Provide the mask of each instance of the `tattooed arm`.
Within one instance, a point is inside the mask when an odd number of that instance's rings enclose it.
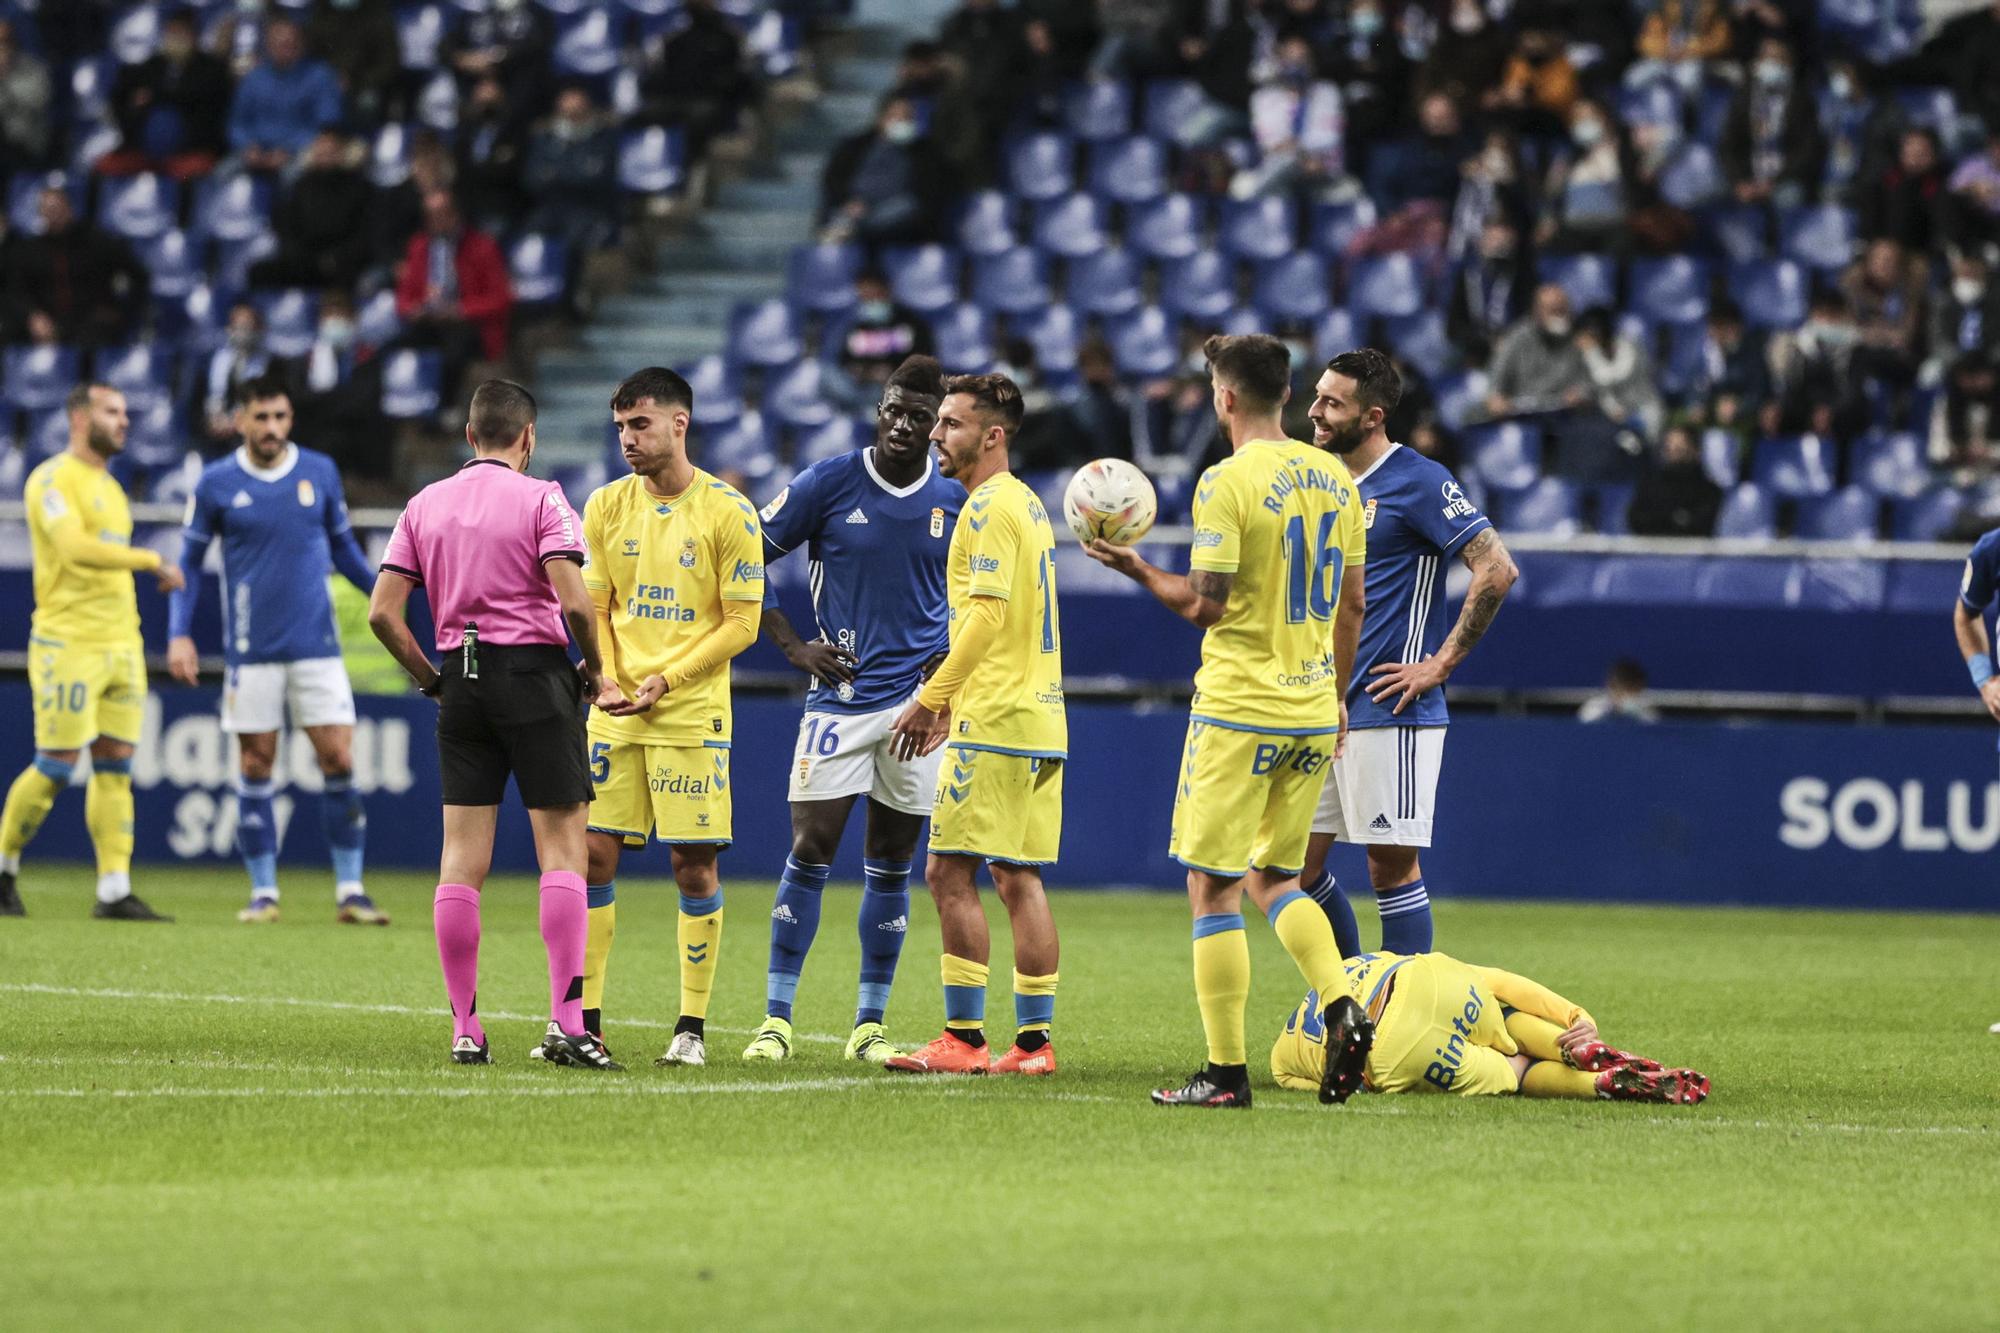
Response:
[[[1086,552],[1099,562],[1130,577],[1147,589],[1167,608],[1199,628],[1206,629],[1221,619],[1226,610],[1234,579],[1233,573],[1196,570],[1185,576],[1164,571],[1146,561],[1131,548],[1113,545],[1100,539],[1086,545]]]
[[[1369,687],[1370,697],[1379,703],[1400,694],[1393,711],[1399,714],[1425,691],[1443,684],[1489,629],[1519,572],[1495,530],[1487,528],[1466,545],[1459,554],[1473,575],[1460,616],[1438,651],[1418,663],[1392,663],[1376,666]]]

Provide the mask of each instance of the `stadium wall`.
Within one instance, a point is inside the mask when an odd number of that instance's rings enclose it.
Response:
[[[1940,910],[2000,910],[1992,853],[2000,841],[2000,786],[1991,739],[1977,729],[1773,724],[1585,725],[1562,719],[1465,718],[1452,728],[1437,809],[1439,844],[1424,860],[1437,894]],[[1089,704],[1073,706],[1063,858],[1051,885],[1179,887],[1183,877],[1164,853],[1185,715],[1178,709]],[[219,728],[217,691],[204,688],[154,694],[135,766],[139,863],[233,860],[232,750]],[[435,865],[439,823],[433,704],[415,697],[362,697],[355,776],[367,799],[372,863],[423,870]],[[800,711],[794,701],[747,697],[736,704],[733,771],[736,844],[724,859],[726,877],[774,880],[790,839],[784,791]],[[318,780],[304,736],[295,736],[282,760],[279,808],[287,881],[295,885],[325,876],[325,856],[311,792]],[[89,859],[78,792],[67,796],[30,851],[31,858]],[[23,757],[33,750],[28,688],[0,683],[0,752]],[[526,818],[503,818],[497,865],[523,871],[533,863]],[[1350,888],[1365,882],[1358,851],[1341,849],[1335,867]],[[623,879],[668,875],[665,854],[654,848]],[[858,833],[849,837],[836,873],[859,878]]]

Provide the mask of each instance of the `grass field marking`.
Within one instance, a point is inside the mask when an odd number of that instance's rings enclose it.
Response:
[[[0,1089],[0,1097],[89,1099],[204,1098],[281,1098],[304,1099],[362,1098],[485,1098],[508,1097],[777,1095],[812,1092],[847,1091],[893,1086],[895,1081],[882,1077],[855,1076],[768,1083],[635,1083],[613,1080],[585,1071],[592,1081],[557,1086],[490,1088],[475,1087],[445,1088],[384,1087],[380,1088],[197,1088],[166,1086],[147,1088],[46,1088]]]

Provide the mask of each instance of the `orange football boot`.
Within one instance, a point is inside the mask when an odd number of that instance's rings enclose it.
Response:
[[[989,1049],[984,1046],[974,1047],[948,1030],[920,1049],[891,1058],[884,1063],[884,1068],[903,1072],[939,1074],[984,1074],[989,1071],[991,1058]]]
[[[1017,1075],[1040,1076],[1052,1075],[1058,1071],[1052,1044],[1045,1044],[1038,1050],[1029,1052],[1016,1045],[994,1062],[989,1071],[994,1075]]]

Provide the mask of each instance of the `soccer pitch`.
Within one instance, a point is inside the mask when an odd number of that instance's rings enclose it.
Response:
[[[140,871],[137,888],[180,923],[161,927],[90,921],[86,870],[29,865],[26,920],[0,922],[0,1214],[5,1220],[0,1306],[10,1327],[1110,1327],[1196,1320],[1227,1327],[1989,1327],[2000,1283],[1993,1256],[1999,1189],[1997,919],[1443,902],[1438,937],[1453,952],[1535,976],[1592,1009],[1610,1040],[1710,1074],[1715,1094],[1700,1108],[1373,1096],[1334,1109],[1269,1086],[1263,1053],[1304,986],[1265,926],[1252,922],[1251,1052],[1259,1102],[1249,1114],[1160,1110],[1144,1096],[1199,1063],[1185,904],[1177,895],[1056,893],[1063,948],[1055,1080],[916,1080],[840,1062],[856,968],[853,890],[832,890],[797,1008],[803,1040],[790,1064],[747,1068],[734,1058],[762,1013],[769,885],[731,883],[708,1069],[654,1069],[675,1011],[673,892],[659,880],[623,882],[605,1036],[629,1071],[605,1076],[529,1064],[547,984],[529,881],[502,878],[487,890],[481,1001],[497,1065],[452,1067],[424,881],[376,875],[370,886],[397,921],[386,930],[334,926],[330,893],[294,872],[280,925],[236,925],[242,891],[232,870]],[[889,1021],[896,1039],[926,1040],[940,1024],[935,920],[921,894]],[[994,1032],[1010,1020],[1005,922],[995,913]]]

